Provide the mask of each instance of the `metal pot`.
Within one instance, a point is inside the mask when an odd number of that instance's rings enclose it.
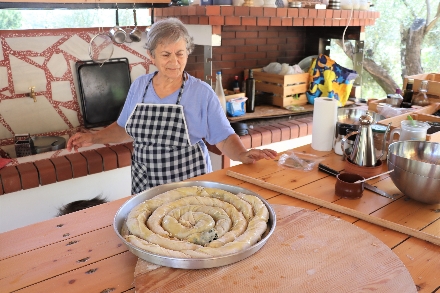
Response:
[[[140,42],[141,40],[142,32],[137,28],[136,11],[134,8],[133,10],[134,24],[135,28],[131,31],[129,35],[130,39],[134,42]]]
[[[120,44],[124,43],[126,36],[126,32],[120,27],[119,27],[118,8],[117,6],[116,11],[116,26],[111,29],[109,33],[109,34],[113,41]]]
[[[393,107],[400,107],[401,104],[403,100],[402,96],[398,94],[388,94],[386,99],[386,103]]]
[[[66,141],[63,137],[55,136],[35,136],[31,138],[33,142],[32,153],[36,154],[63,149],[66,147]]]

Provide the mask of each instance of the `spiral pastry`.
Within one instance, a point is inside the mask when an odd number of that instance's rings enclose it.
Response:
[[[208,258],[221,256],[239,252],[246,249],[259,241],[266,230],[269,217],[268,209],[258,197],[241,193],[235,194],[216,188],[210,188],[198,186],[177,188],[158,195],[141,203],[132,209],[128,215],[126,223],[128,231],[124,236],[127,241],[140,248],[155,254],[178,258]]]

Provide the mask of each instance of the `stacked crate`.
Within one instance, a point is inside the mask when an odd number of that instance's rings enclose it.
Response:
[[[263,72],[261,68],[253,69],[253,76],[255,80],[255,88],[257,92],[271,93],[269,104],[281,107],[284,107],[292,105],[303,105],[307,104],[306,92],[309,86],[309,73],[305,73],[286,75],[275,74]]]

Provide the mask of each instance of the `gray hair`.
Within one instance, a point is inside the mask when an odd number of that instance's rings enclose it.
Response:
[[[159,44],[171,44],[184,39],[186,43],[187,54],[191,54],[194,49],[193,37],[190,36],[187,30],[183,24],[179,19],[175,18],[168,18],[157,22],[153,24],[147,34],[147,39],[145,47],[150,53],[155,58],[155,50]]]

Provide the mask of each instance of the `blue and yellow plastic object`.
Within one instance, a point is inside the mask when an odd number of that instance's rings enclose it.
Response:
[[[313,60],[308,73],[311,75],[311,80],[309,89],[306,93],[309,104],[314,104],[314,99],[320,97],[327,97],[337,99],[339,106],[344,106],[348,99],[355,79],[358,75],[356,71],[345,68],[336,63],[336,62],[324,54],[320,54],[317,59]]]

